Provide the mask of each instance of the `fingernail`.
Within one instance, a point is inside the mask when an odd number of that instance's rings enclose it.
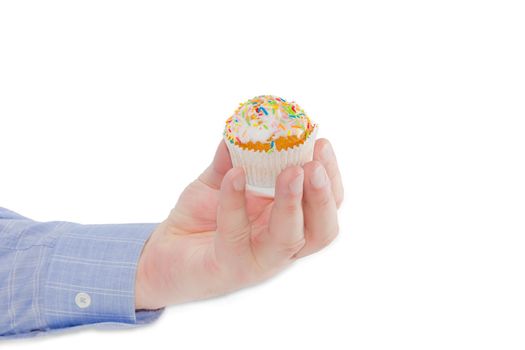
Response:
[[[238,191],[242,191],[244,189],[246,181],[245,178],[244,174],[237,174],[237,176],[233,179],[232,183],[234,190]]]
[[[336,157],[332,147],[330,143],[326,143],[321,152],[321,158],[325,161],[329,161]]]
[[[302,172],[294,178],[289,184],[289,189],[292,195],[299,195],[303,190],[304,173]]]
[[[312,175],[310,179],[310,182],[314,188],[319,189],[323,188],[327,183],[327,175],[325,170],[323,166],[318,165],[314,170]]]

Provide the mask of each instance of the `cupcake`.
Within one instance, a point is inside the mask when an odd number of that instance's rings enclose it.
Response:
[[[312,160],[315,137],[318,127],[295,102],[288,102],[282,98],[269,95],[263,95],[251,99],[241,104],[231,117],[227,119],[224,132],[224,136],[234,167],[242,167],[246,173],[248,189],[264,194],[273,195],[276,179],[279,173],[288,166],[301,165]]]

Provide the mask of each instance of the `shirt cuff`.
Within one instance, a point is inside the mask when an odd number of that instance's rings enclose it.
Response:
[[[154,310],[135,311],[135,284],[138,262],[145,243],[158,224],[128,224],[82,225],[70,223],[72,225],[66,225],[57,239],[52,252],[45,282],[43,303],[47,326],[51,329],[64,328],[99,323],[130,325],[149,323],[158,318],[164,309]]]

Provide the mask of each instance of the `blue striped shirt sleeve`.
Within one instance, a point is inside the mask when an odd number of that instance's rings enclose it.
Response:
[[[152,322],[159,317],[163,310],[135,310],[135,281],[137,266],[143,246],[157,224],[123,224],[85,225],[63,221],[41,222],[34,221],[6,209],[0,207],[0,339],[32,336],[85,327],[124,328]]]

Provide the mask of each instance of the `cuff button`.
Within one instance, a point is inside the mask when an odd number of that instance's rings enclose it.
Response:
[[[79,292],[81,293],[76,294],[75,298],[75,302],[78,307],[81,308],[86,308],[90,306],[91,302],[91,298],[89,294],[83,292]]]

